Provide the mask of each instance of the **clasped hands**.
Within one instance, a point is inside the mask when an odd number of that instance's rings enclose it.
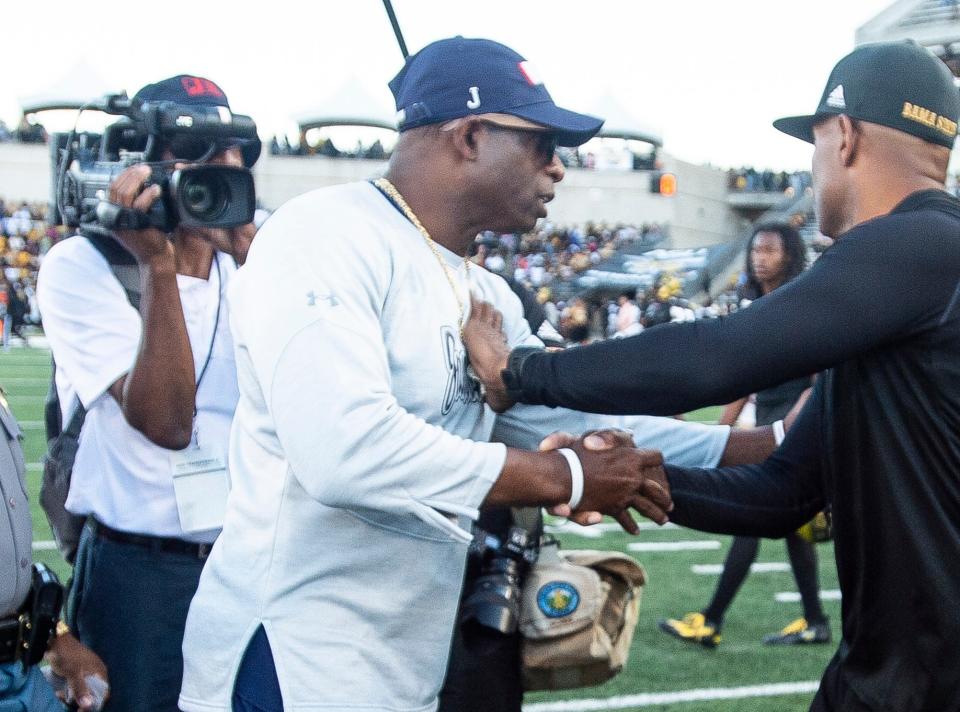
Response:
[[[584,495],[577,510],[572,512],[568,505],[559,505],[550,509],[551,514],[568,517],[580,525],[599,524],[604,514],[612,515],[626,532],[633,534],[639,533],[639,529],[630,512],[630,508],[661,525],[669,521],[668,514],[673,508],[669,485],[664,471],[662,454],[658,451],[635,449],[631,433],[619,430],[590,431],[579,438],[569,433],[557,432],[544,439],[540,445],[541,452],[570,447],[581,457],[584,473]]]

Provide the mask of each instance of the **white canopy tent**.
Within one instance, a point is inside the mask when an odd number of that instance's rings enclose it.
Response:
[[[396,130],[395,113],[384,98],[376,98],[370,95],[357,79],[350,79],[331,95],[317,104],[317,108],[312,108],[298,112],[292,116],[302,131],[314,128],[333,126],[360,126]]]
[[[74,65],[52,85],[42,92],[17,98],[24,114],[50,110],[77,109],[87,104],[90,100],[98,98],[111,91],[116,91],[117,87],[111,87],[89,63],[82,60]]]

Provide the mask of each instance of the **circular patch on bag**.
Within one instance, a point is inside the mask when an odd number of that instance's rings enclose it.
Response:
[[[540,611],[549,618],[557,618],[569,615],[577,609],[580,601],[580,594],[574,586],[564,581],[553,581],[542,586],[537,593],[537,601]]]

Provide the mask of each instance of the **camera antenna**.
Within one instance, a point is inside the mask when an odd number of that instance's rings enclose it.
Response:
[[[405,61],[410,56],[398,22],[397,18],[393,9],[391,0],[383,0],[383,3],[392,26],[402,54]]]

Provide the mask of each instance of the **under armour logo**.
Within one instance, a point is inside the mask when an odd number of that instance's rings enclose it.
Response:
[[[312,290],[306,293],[307,301],[307,306],[315,306],[318,299],[325,302],[332,307],[338,306],[340,303],[338,299],[333,295],[328,294],[326,295],[318,295]]]
[[[466,104],[467,108],[474,110],[480,107],[481,103],[479,95],[479,91],[478,87],[474,86],[469,88],[470,98]]]

